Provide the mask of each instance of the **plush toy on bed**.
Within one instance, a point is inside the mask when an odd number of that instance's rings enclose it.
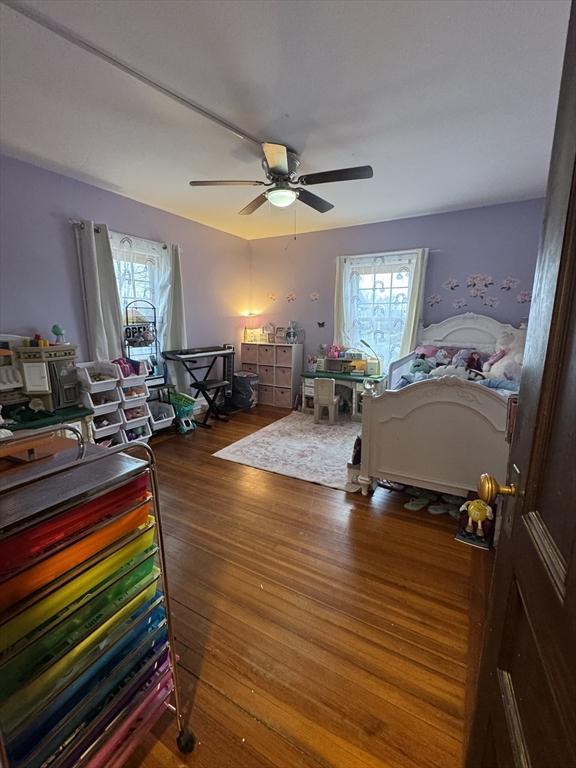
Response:
[[[410,369],[410,373],[417,374],[428,374],[432,371],[434,367],[432,363],[425,358],[424,354],[416,356],[413,361]]]
[[[497,350],[486,362],[483,367],[483,371],[491,378],[505,379],[519,381],[521,373],[524,348],[524,335],[518,334],[504,332],[497,341]]]

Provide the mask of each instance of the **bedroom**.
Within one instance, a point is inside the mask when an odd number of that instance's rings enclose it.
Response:
[[[332,426],[290,407],[304,399],[298,370],[354,364],[318,353],[339,340],[343,302],[334,298],[351,258],[382,259],[390,276],[409,251],[420,276],[400,338],[385,341],[395,353],[376,352],[381,371],[427,338],[422,330],[456,317],[449,341],[497,347],[499,325],[523,330],[534,303],[543,329],[552,301],[536,300],[539,284],[534,279],[546,202],[546,188],[570,8],[567,2],[234,2],[69,2],[1,2],[0,335],[56,341],[56,325],[80,363],[124,358],[123,327],[153,326],[159,345],[139,358],[156,359],[143,393],[163,388],[163,351],[216,347],[216,378],[226,379],[229,344],[235,347],[236,368],[260,375],[260,404],[201,426],[212,391],[201,392],[185,426],[155,432],[149,441],[156,458],[164,526],[164,552],[179,663],[180,707],[198,742],[192,754],[178,752],[174,716],[164,713],[126,765],[347,766],[462,766],[472,720],[493,553],[455,543],[456,520],[403,508],[411,496],[379,487],[366,496],[297,477],[337,449],[326,438]],[[470,407],[433,435],[416,420],[404,433],[402,466],[385,465],[363,439],[365,491],[384,479],[443,493],[472,491],[494,444],[482,406],[479,418]],[[335,208],[321,214],[299,199],[283,209],[268,202],[249,215],[237,215],[262,190],[232,186],[190,187],[189,180],[266,180],[261,141],[291,147],[302,161],[295,176],[370,164],[374,176],[312,187]],[[79,374],[100,413],[77,421],[86,437],[118,443],[153,431],[124,423],[125,411],[171,413],[133,391],[139,406],[126,409],[98,390],[107,369]],[[254,465],[257,433],[277,448],[285,418],[305,418],[312,451],[298,442],[276,455],[273,473]],[[37,362],[22,357],[13,367],[27,377],[24,389],[50,413]],[[113,265],[145,265],[146,294],[124,291]],[[459,476],[422,480],[433,455],[455,466],[464,433],[466,453]],[[42,471],[73,451],[67,446],[62,454],[6,469],[3,490],[24,473]],[[126,318],[121,300],[151,297],[161,317]],[[357,396],[369,408],[436,385],[426,380],[389,394]],[[257,339],[277,353],[294,355],[289,367],[245,356]],[[348,430],[345,462],[363,422],[340,412],[334,429]],[[166,363],[176,389],[190,391],[183,360]],[[465,381],[451,388],[497,403],[489,387]],[[499,448],[505,445],[506,405],[503,399],[494,418]],[[213,455],[249,440],[241,462]],[[468,312],[488,318],[488,326],[465,331]],[[277,388],[265,380],[290,367],[294,375]],[[165,262],[171,256],[168,280],[148,277]],[[374,355],[363,346],[360,351],[366,375]],[[503,466],[492,472],[500,484],[511,480]],[[289,346],[289,321],[297,323],[296,344]],[[2,519],[2,545],[15,534]],[[342,411],[350,403],[343,384],[338,391]],[[31,715],[22,712],[17,728],[24,734]],[[481,758],[472,739],[467,764]],[[56,487],[48,475],[41,480],[44,494]],[[41,438],[57,443],[53,425]],[[275,407],[276,389],[289,400]]]

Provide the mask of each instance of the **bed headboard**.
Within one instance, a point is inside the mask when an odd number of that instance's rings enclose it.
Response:
[[[450,317],[438,323],[421,328],[419,335],[419,344],[432,344],[436,346],[471,347],[484,351],[494,351],[498,338],[504,333],[525,334],[525,328],[517,328],[512,325],[501,323],[490,317],[474,313],[465,313]]]

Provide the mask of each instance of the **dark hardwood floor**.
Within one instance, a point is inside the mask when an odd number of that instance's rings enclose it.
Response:
[[[183,757],[176,748],[174,717],[166,713],[127,766],[229,768],[458,768],[462,764],[467,677],[477,664],[476,641],[470,643],[469,630],[479,631],[481,616],[469,621],[477,588],[476,567],[484,555],[454,541],[454,520],[403,510],[404,496],[380,489],[369,499],[214,458],[212,453],[287,413],[261,406],[206,431],[156,438],[153,444],[158,459],[169,578],[172,585],[175,630],[190,723],[199,740],[195,753]]]

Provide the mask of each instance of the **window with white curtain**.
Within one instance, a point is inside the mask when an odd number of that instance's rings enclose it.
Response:
[[[366,350],[363,340],[375,351],[380,361],[382,371],[386,373],[390,362],[407,353],[413,348],[422,311],[423,286],[427,256],[427,249],[342,257],[338,260],[335,305],[335,343]]]
[[[123,319],[124,321],[127,304],[142,299],[154,304],[157,314],[157,330],[162,349],[166,324],[165,317],[166,307],[162,288],[163,276],[169,268],[169,254],[165,244],[110,231],[110,241]],[[138,348],[133,348],[130,353],[134,358],[139,359]],[[140,356],[147,357],[144,350]]]

